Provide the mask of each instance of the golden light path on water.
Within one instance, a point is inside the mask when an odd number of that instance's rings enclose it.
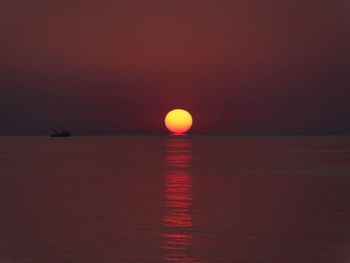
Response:
[[[166,170],[164,182],[165,190],[165,195],[164,193],[166,212],[163,219],[167,232],[163,235],[166,241],[163,247],[166,251],[167,257],[163,260],[172,262],[176,261],[183,262],[193,262],[190,251],[192,236],[190,229],[192,225],[192,179],[190,169],[192,158],[191,151],[192,145],[190,140],[185,138],[174,138],[168,140],[166,154]]]

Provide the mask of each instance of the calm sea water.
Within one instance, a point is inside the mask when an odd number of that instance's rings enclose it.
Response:
[[[44,263],[57,262],[92,263],[117,262],[199,262],[290,263],[294,262],[317,263],[350,262],[350,137],[208,137],[174,136],[154,137],[121,137],[83,137],[61,138],[29,137],[0,137],[0,263]]]

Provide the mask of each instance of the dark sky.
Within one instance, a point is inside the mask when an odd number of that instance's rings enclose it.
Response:
[[[1,0],[0,8],[0,135],[47,134],[54,128],[65,127],[76,134],[155,133],[166,133],[163,122],[164,115],[173,108],[183,108],[189,110],[194,118],[193,133],[272,134],[350,134],[350,0],[344,0],[195,0],[158,1],[154,0],[97,1],[87,0],[67,1]]]

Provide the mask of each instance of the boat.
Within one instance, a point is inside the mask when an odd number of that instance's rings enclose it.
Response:
[[[54,130],[53,133],[50,134],[50,137],[71,137],[71,133],[64,129],[63,129],[60,131]]]

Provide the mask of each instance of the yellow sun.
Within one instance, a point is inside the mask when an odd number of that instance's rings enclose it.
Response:
[[[168,129],[169,130],[175,134],[182,134],[188,131],[191,127],[193,122],[190,113],[185,110],[181,109],[174,109],[167,114],[165,118],[165,124]]]

